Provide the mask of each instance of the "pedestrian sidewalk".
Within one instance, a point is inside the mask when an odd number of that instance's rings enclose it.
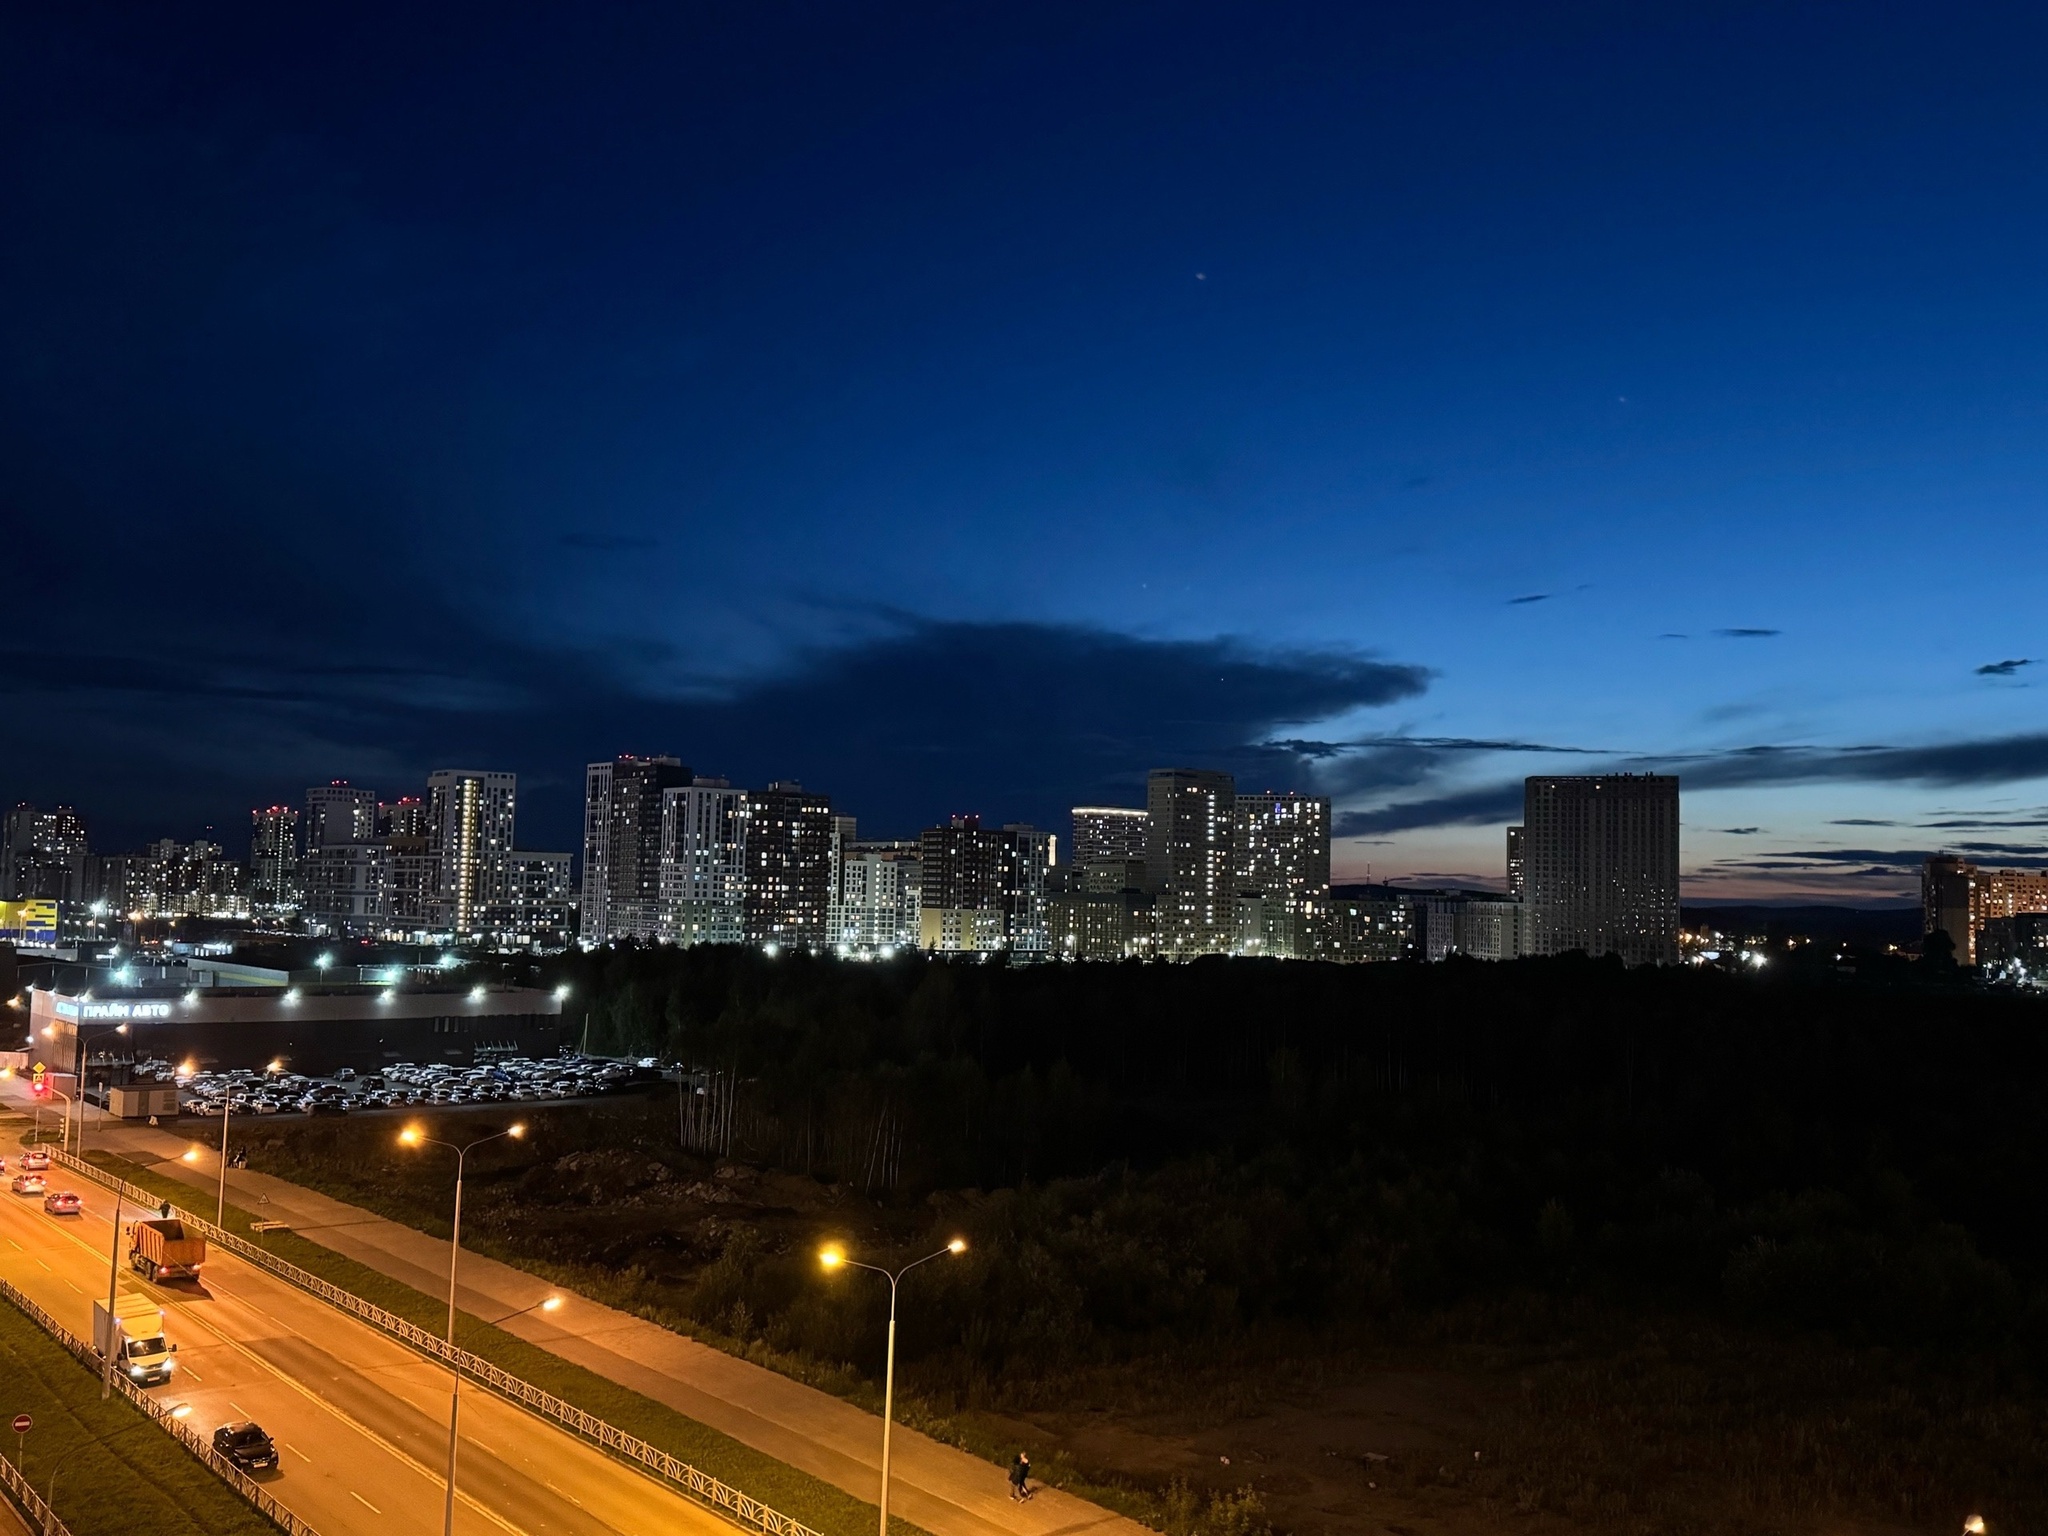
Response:
[[[458,1289],[459,1307],[584,1368],[655,1400],[871,1503],[879,1496],[880,1422],[852,1404],[486,1257],[464,1253]],[[1151,1536],[1146,1527],[1077,1497],[1046,1487],[1025,1504],[1011,1500],[1003,1469],[898,1425],[892,1449],[892,1511],[940,1536]],[[230,1168],[227,1200],[431,1296],[446,1296],[449,1251],[447,1242],[270,1175]],[[86,1145],[112,1151],[212,1197],[218,1189],[219,1153],[194,1137],[159,1128],[93,1125]],[[530,1309],[554,1293],[567,1303],[549,1314]],[[21,1108],[21,1084],[6,1082],[0,1092]],[[197,1144],[203,1158],[196,1167],[181,1158]],[[205,1215],[209,1200],[197,1198],[191,1208]]]

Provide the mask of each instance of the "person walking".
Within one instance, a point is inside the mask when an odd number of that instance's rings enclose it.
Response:
[[[1012,1489],[1011,1497],[1014,1502],[1026,1501],[1030,1496],[1028,1481],[1030,1466],[1027,1453],[1020,1451],[1008,1474]]]

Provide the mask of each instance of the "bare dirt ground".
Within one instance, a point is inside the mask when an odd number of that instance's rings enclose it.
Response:
[[[1181,1479],[1200,1492],[1226,1492],[1246,1485],[1256,1489],[1275,1528],[1302,1536],[1420,1536],[1420,1532],[1490,1529],[1497,1525],[1465,1498],[1419,1500],[1409,1484],[1418,1470],[1428,1471],[1448,1494],[1477,1458],[1483,1466],[1488,1400],[1499,1395],[1483,1385],[1448,1373],[1383,1370],[1306,1397],[1219,1420],[1213,1411],[1036,1413],[1009,1420],[1019,1439],[1041,1437],[1049,1453],[1064,1452],[1084,1466],[1154,1487]]]

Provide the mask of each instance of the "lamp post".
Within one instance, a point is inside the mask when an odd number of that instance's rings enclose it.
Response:
[[[455,1326],[463,1179],[467,1153],[480,1145],[505,1137],[521,1139],[526,1129],[523,1123],[516,1123],[506,1129],[461,1145],[428,1137],[416,1126],[409,1126],[399,1134],[399,1143],[405,1147],[438,1146],[457,1153],[458,1163],[455,1190],[448,1301],[447,1342],[452,1351],[455,1344]],[[460,1381],[460,1369],[451,1358],[453,1376],[448,1439],[444,1517],[444,1536],[451,1536],[456,1484]]]
[[[224,1097],[222,1105],[222,1122],[218,1197],[216,1227],[224,1227],[225,1175],[227,1170],[230,1100]]]
[[[829,1272],[844,1267],[862,1269],[884,1276],[890,1283],[890,1302],[885,1377],[885,1401],[879,1508],[879,1536],[888,1536],[890,1468],[893,1410],[893,1384],[897,1321],[897,1298],[900,1280],[911,1270],[934,1259],[963,1253],[967,1246],[964,1239],[956,1237],[943,1248],[894,1271],[850,1259],[839,1245],[829,1245],[819,1251],[821,1266]]]
[[[119,1243],[121,1232],[122,1200],[122,1184],[115,1181],[116,1203],[110,1248],[110,1263],[109,1284],[106,1310],[110,1321],[103,1362],[102,1401],[110,1397],[116,1356],[122,1335],[112,1322],[116,1315]]]

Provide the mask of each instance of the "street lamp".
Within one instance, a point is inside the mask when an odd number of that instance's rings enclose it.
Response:
[[[463,1179],[467,1153],[480,1145],[505,1137],[521,1139],[527,1130],[523,1123],[516,1123],[506,1129],[461,1145],[428,1137],[416,1125],[406,1127],[398,1137],[400,1145],[410,1148],[432,1145],[454,1151],[458,1158],[451,1251],[446,1338],[452,1353],[455,1343],[456,1295],[459,1258]],[[451,1358],[453,1379],[449,1425],[444,1516],[444,1536],[451,1536],[456,1483],[460,1380],[460,1369]]]
[[[556,1294],[552,1294],[537,1302],[493,1320],[491,1326],[498,1326],[515,1318],[537,1310],[546,1313],[551,1313],[559,1309],[564,1303],[564,1298]]]
[[[828,1273],[843,1267],[862,1269],[881,1275],[888,1280],[891,1288],[885,1378],[885,1401],[879,1509],[879,1536],[888,1536],[888,1524],[894,1364],[897,1324],[897,1297],[900,1280],[911,1270],[934,1259],[962,1254],[968,1247],[964,1239],[956,1237],[944,1247],[895,1271],[850,1259],[841,1245],[829,1244],[818,1252],[821,1265]]]

